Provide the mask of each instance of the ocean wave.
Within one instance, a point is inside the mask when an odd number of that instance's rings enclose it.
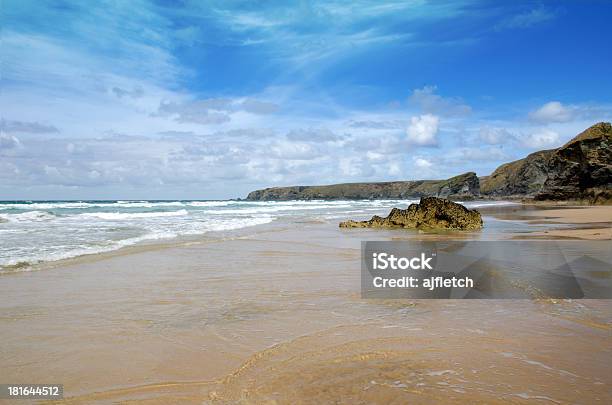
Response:
[[[273,213],[316,210],[327,209],[349,208],[352,206],[347,204],[341,205],[324,205],[303,206],[296,205],[259,207],[243,208],[221,209],[208,210],[205,212],[212,214],[250,214]]]
[[[490,207],[502,206],[519,205],[521,204],[517,202],[507,201],[482,201],[480,202],[464,202],[466,203],[461,202],[461,205],[462,204],[469,208],[487,207],[492,206]]]
[[[298,200],[276,201],[234,201],[235,204],[270,206],[305,206],[330,205],[334,206],[355,205],[364,205],[371,206],[414,203],[420,201],[417,199],[384,199],[376,200],[362,199],[360,200]]]
[[[4,203],[0,204],[0,210],[9,210],[13,209],[26,210],[50,210],[60,208],[74,209],[78,209],[87,208],[95,205],[84,202],[65,202],[59,203]]]
[[[50,213],[43,211],[37,211],[30,211],[22,213],[12,214],[5,214],[7,213],[0,214],[0,222],[3,218],[7,222],[31,222],[48,221],[57,218],[56,216]]]
[[[106,253],[142,243],[153,242],[159,240],[167,240],[184,236],[205,234],[209,232],[230,231],[264,224],[272,222],[275,218],[269,215],[263,215],[255,218],[240,218],[212,220],[196,228],[179,228],[171,230],[150,230],[142,235],[119,240],[98,242],[93,245],[84,245],[54,252],[35,253],[5,260],[0,259],[0,274],[31,271],[34,265],[46,262],[53,262],[83,256]]]
[[[227,206],[232,204],[236,204],[238,202],[232,201],[191,201],[193,202],[188,202],[186,203],[190,206],[197,207],[218,207]]]
[[[78,214],[79,217],[92,218],[96,218],[106,220],[123,220],[138,219],[147,218],[166,217],[183,216],[188,215],[188,211],[184,209],[176,211],[169,211],[147,212],[130,213],[110,212],[104,212],[84,213]]]
[[[52,262],[90,255],[105,253],[114,251],[143,242],[166,239],[171,239],[180,236],[172,232],[152,232],[141,236],[115,241],[106,241],[106,245],[85,245],[65,250],[40,254],[35,254],[30,256],[0,261],[0,274],[24,271],[30,271],[32,266],[46,262]]]
[[[124,208],[147,208],[173,206],[184,206],[185,204],[179,201],[147,201],[143,200],[137,201],[126,201],[93,201],[63,202],[39,202],[17,203],[0,203],[0,211],[13,209],[26,210],[43,210],[66,209],[81,209],[117,207]]]
[[[276,218],[269,215],[263,215],[258,217],[252,218],[246,218],[212,221],[204,227],[209,231],[223,231],[234,230],[254,226],[266,224],[271,222]]]
[[[145,208],[160,207],[185,206],[184,202],[176,201],[118,201],[115,203],[109,205],[116,205],[122,208]]]

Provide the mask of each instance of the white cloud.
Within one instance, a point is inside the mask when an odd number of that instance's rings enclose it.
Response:
[[[157,115],[163,117],[172,116],[177,122],[182,123],[213,124],[220,124],[231,120],[230,116],[222,111],[226,111],[230,101],[223,99],[209,99],[183,103],[169,102],[164,102],[160,103]]]
[[[135,86],[133,89],[129,90],[114,86],[111,90],[118,98],[121,98],[125,96],[137,99],[138,98],[142,97],[144,94],[144,89],[140,86]]]
[[[256,115],[261,115],[275,113],[278,109],[278,105],[273,103],[252,99],[209,98],[182,102],[162,101],[160,104],[157,112],[153,114],[154,116],[169,117],[174,117],[175,121],[181,123],[212,124],[220,124],[228,122],[232,119],[232,114],[244,112]]]
[[[335,142],[339,141],[343,139],[343,137],[337,135],[329,129],[323,128],[318,129],[316,128],[311,128],[309,129],[294,129],[289,131],[286,135],[287,139],[291,141],[301,141],[324,142]]]
[[[316,158],[322,154],[314,145],[305,142],[291,141],[293,142],[285,141],[280,141],[270,146],[271,156],[281,159],[304,160],[311,160]]]
[[[539,149],[557,146],[559,142],[560,138],[558,133],[548,129],[543,129],[528,136],[524,136],[522,140],[524,145],[530,148]]]
[[[463,103],[461,99],[448,97],[443,97],[435,93],[437,88],[436,86],[426,86],[421,89],[414,89],[408,100],[412,103],[417,105],[425,112],[448,116],[466,115],[471,112],[471,107],[468,105]]]
[[[252,99],[246,99],[240,104],[239,108],[247,112],[255,114],[271,114],[277,112],[279,108],[278,104]]]
[[[387,160],[387,156],[381,153],[370,151],[369,150],[366,154],[367,159],[372,162],[383,162]]]
[[[460,148],[456,153],[452,153],[460,158],[458,160],[473,162],[476,161],[500,161],[509,160],[509,158],[500,147],[489,147],[485,148],[475,147]]]
[[[0,132],[0,150],[7,149],[11,149],[16,148],[20,146],[20,141],[15,136],[7,134]]]
[[[340,174],[348,178],[362,178],[371,176],[374,174],[374,170],[371,165],[362,160],[357,157],[350,157],[346,158],[340,158],[338,163],[338,167]]]
[[[434,165],[430,161],[424,158],[420,157],[416,157],[414,160],[414,164],[417,168],[424,169],[428,169],[432,167]]]
[[[572,107],[567,107],[563,105],[557,101],[552,101],[545,104],[537,110],[533,111],[529,114],[529,118],[534,121],[545,123],[556,122],[566,122],[572,120],[575,115],[575,109]]]
[[[397,162],[393,162],[389,163],[388,171],[390,176],[399,176],[403,173],[401,165]]]
[[[492,145],[496,145],[506,143],[514,139],[514,136],[510,132],[503,128],[494,127],[488,126],[482,126],[479,131],[479,140],[485,143]]]
[[[377,130],[394,129],[400,128],[404,126],[401,121],[396,120],[387,122],[385,121],[361,120],[357,121],[353,120],[348,122],[348,126],[354,128],[379,129]]]
[[[406,131],[409,141],[417,145],[426,146],[430,146],[437,145],[436,135],[438,131],[439,117],[431,114],[423,114],[425,115],[416,116],[411,118],[411,122]]]
[[[36,122],[31,122],[13,121],[2,119],[0,122],[0,130],[4,132],[13,133],[31,133],[35,134],[44,133],[55,133],[59,132],[57,128],[51,125],[47,125]]]

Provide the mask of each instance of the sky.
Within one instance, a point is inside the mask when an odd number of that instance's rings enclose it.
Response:
[[[55,1],[1,0],[0,58],[0,200],[27,199],[207,199],[244,198],[250,190],[274,186],[446,178],[469,171],[487,176],[499,165],[542,149],[557,148],[597,121],[612,121],[612,53],[609,26],[612,2],[602,1],[362,1],[144,1]]]

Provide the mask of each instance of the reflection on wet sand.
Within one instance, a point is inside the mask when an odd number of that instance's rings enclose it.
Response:
[[[592,301],[589,306],[561,303],[565,316],[558,315],[555,303],[522,301],[504,302],[449,301],[445,303],[425,302],[403,308],[383,302],[373,303],[375,307],[387,309],[387,316],[362,323],[340,324],[301,336],[258,352],[226,376],[213,381],[170,382],[110,391],[74,398],[73,402],[136,400],[143,403],[164,403],[181,398],[182,403],[235,403],[456,403],[531,403],[537,400],[555,403],[592,403],[609,399],[610,378],[608,373],[610,328],[609,321],[610,312],[605,303]],[[590,324],[585,322],[584,310],[592,317],[604,316]]]
[[[73,263],[50,270],[0,277],[0,360],[4,380],[12,382],[56,382],[65,384],[65,403],[263,403],[568,403],[609,403],[612,380],[608,369],[612,358],[612,308],[607,300],[439,300],[421,301],[360,299],[359,241],[436,237],[429,234],[364,230],[340,230],[335,223],[311,223],[262,231],[231,240],[211,241]],[[514,229],[522,224],[493,223],[485,237],[495,239],[510,238],[506,225]]]

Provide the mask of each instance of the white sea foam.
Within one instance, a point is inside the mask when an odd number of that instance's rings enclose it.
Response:
[[[145,242],[150,242],[175,238],[181,236],[202,234],[209,232],[230,231],[268,223],[273,221],[274,217],[267,215],[263,215],[257,218],[227,219],[219,219],[203,223],[191,223],[199,226],[180,226],[173,230],[165,230],[158,227],[142,235],[118,240],[107,240],[90,245],[79,245],[67,248],[62,248],[50,246],[33,251],[28,254],[17,257],[2,257],[2,250],[0,250],[0,274],[10,272],[29,271],[31,266],[21,266],[15,269],[2,269],[2,266],[14,266],[24,262],[31,265],[43,262],[49,262],[67,259],[80,256],[104,253]]]
[[[0,218],[2,218],[9,222],[30,222],[34,221],[38,222],[51,220],[56,218],[56,216],[50,213],[42,211],[34,210],[36,211],[29,211],[21,213],[9,214],[4,213],[0,214]]]
[[[219,207],[226,206],[237,203],[233,201],[194,201],[192,202],[186,203],[190,206],[197,207]]]
[[[189,214],[187,210],[182,209],[177,211],[164,211],[152,212],[130,213],[108,212],[85,213],[79,214],[79,216],[89,218],[97,218],[107,220],[125,220],[146,218],[167,217],[183,216]]]
[[[505,201],[480,201],[476,202],[467,202],[463,203],[466,207],[471,208],[479,208],[491,206],[491,207],[498,206],[504,206],[519,205],[521,204],[517,202]]]
[[[156,201],[152,202],[146,201],[118,201],[114,204],[109,204],[112,206],[116,205],[122,208],[142,208],[163,207],[171,207],[184,206],[185,204],[179,201]]]
[[[56,203],[8,203],[0,204],[0,210],[18,209],[21,210],[48,210],[60,208],[76,209],[81,208],[86,208],[94,205],[89,203],[81,202],[61,202]]]
[[[207,213],[214,214],[238,214],[242,215],[247,214],[276,213],[291,211],[305,211],[329,209],[350,208],[352,205],[346,204],[339,205],[320,204],[316,205],[282,205],[263,207],[247,208],[225,209],[220,209],[208,210]]]
[[[42,210],[65,209],[81,209],[101,207],[139,208],[165,207],[180,206],[184,206],[185,204],[179,201],[110,201],[106,202],[102,201],[92,202],[78,201],[80,202],[48,202],[16,203],[0,203],[0,211],[5,210],[17,209],[20,210]]]

